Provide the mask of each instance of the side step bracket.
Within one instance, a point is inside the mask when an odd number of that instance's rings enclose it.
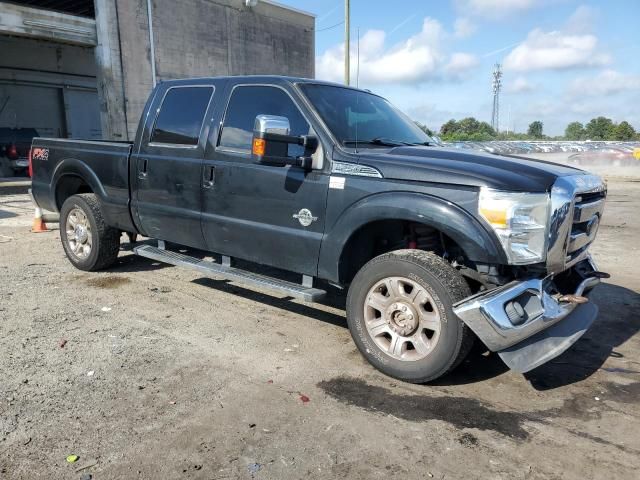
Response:
[[[326,291],[311,286],[310,277],[304,276],[303,285],[258,274],[227,265],[227,261],[222,264],[200,259],[172,251],[159,248],[149,245],[140,245],[133,249],[134,253],[140,256],[173,265],[187,268],[198,271],[206,276],[216,278],[225,278],[240,283],[281,292],[293,297],[310,302],[315,302],[321,299],[326,295]]]

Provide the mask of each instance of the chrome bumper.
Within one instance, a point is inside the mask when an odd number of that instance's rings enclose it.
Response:
[[[515,281],[503,286],[468,298],[454,305],[454,313],[466,323],[491,351],[500,353],[504,351],[513,352],[526,343],[528,349],[533,348],[526,341],[557,324],[563,324],[561,336],[550,343],[546,335],[544,343],[535,346],[535,358],[520,359],[514,367],[501,355],[509,366],[519,371],[527,371],[560,354],[576,341],[597,316],[597,307],[591,302],[580,304],[575,302],[575,297],[581,297],[599,283],[601,274],[588,257],[585,271],[573,292],[562,292],[572,294],[574,298],[565,299],[572,296],[558,293],[552,277],[522,281]],[[571,326],[572,321],[578,329],[585,329],[578,336]]]

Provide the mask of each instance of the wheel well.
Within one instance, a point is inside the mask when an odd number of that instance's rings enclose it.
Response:
[[[369,223],[354,232],[345,245],[340,258],[339,267],[340,284],[348,284],[364,264],[378,255],[399,249],[412,248],[433,252],[451,262],[456,261],[460,264],[468,263],[464,252],[455,241],[437,229],[426,224],[403,220],[383,220]]]
[[[66,199],[74,195],[84,193],[93,193],[92,189],[86,181],[82,177],[75,175],[64,175],[59,179],[55,193],[56,206],[59,212]]]

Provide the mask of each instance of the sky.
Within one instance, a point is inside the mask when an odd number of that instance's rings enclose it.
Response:
[[[490,123],[492,112],[492,72],[496,63],[500,63],[503,70],[499,129],[525,132],[532,121],[542,120],[546,135],[561,135],[569,121],[585,122],[602,114],[618,122],[626,120],[640,131],[640,0],[394,0],[351,0],[351,44],[352,84],[370,90],[387,98],[416,120],[436,130],[447,120],[472,116]],[[279,2],[316,14],[316,78],[343,82],[344,29],[344,0],[279,0]],[[358,33],[359,37],[359,75],[356,75]]]

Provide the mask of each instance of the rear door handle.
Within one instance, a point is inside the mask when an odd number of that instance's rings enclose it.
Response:
[[[138,176],[139,179],[146,179],[148,174],[148,159],[141,159],[141,163],[142,165],[139,171]]]
[[[203,188],[208,188],[206,189],[213,187],[213,186],[215,182],[215,167],[210,165],[206,166],[204,171],[203,178]]]

